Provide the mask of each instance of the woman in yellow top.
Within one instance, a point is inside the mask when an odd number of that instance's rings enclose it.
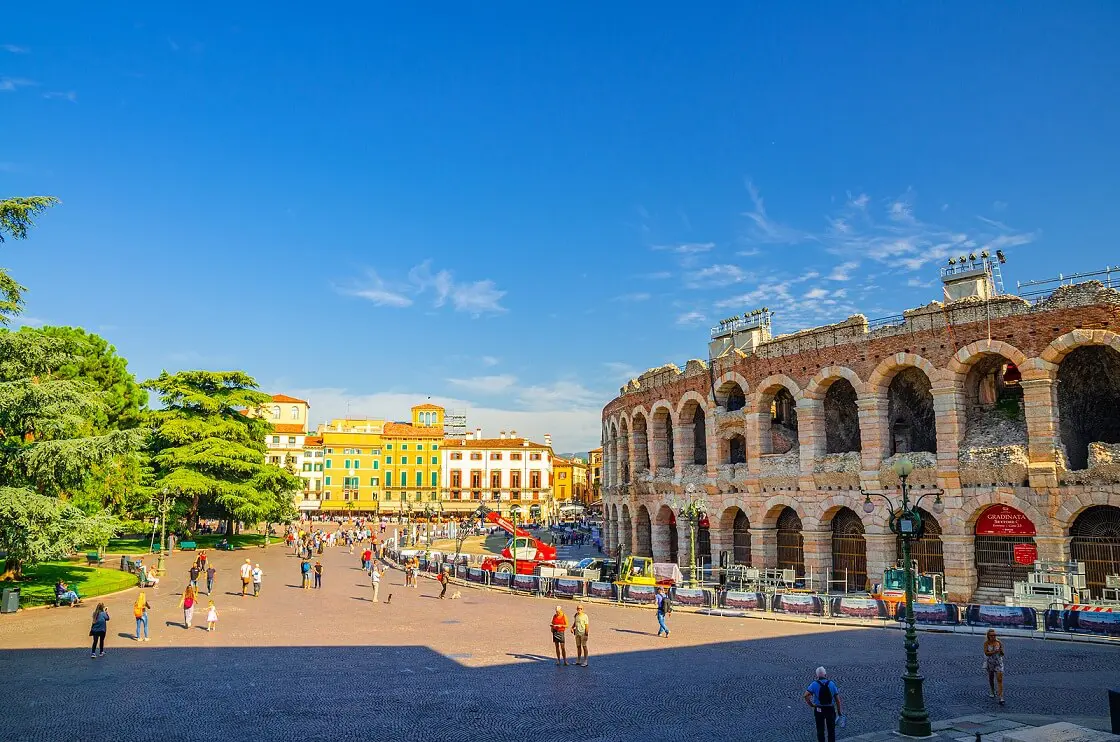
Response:
[[[998,685],[998,698],[1000,705],[1004,704],[1003,689],[1004,663],[1004,651],[1002,643],[998,638],[994,629],[989,629],[986,634],[986,640],[983,646],[985,657],[985,668],[987,672],[990,688],[989,697],[997,697],[997,683]]]
[[[146,601],[146,592],[142,591],[138,594],[134,607],[134,616],[136,620],[136,626],[135,641],[141,641],[141,632],[143,632],[143,641],[149,641],[148,629],[149,625],[149,619],[148,612],[152,606]]]

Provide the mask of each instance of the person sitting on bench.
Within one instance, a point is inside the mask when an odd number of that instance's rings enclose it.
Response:
[[[81,599],[76,590],[72,589],[63,581],[59,580],[55,587],[56,601],[57,605],[68,601],[72,607],[80,604]]]
[[[217,543],[216,548],[219,550],[230,550],[231,548],[229,542],[227,538],[223,538]]]
[[[155,576],[155,568],[145,566],[141,568],[140,576],[142,580],[153,587],[157,587],[161,579]]]

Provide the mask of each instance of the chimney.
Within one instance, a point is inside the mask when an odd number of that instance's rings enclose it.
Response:
[[[479,427],[475,429],[475,439],[478,440],[482,440],[482,429],[483,428]]]
[[[513,439],[517,437],[516,432],[515,430],[511,430],[510,432],[509,430],[509,438]]]
[[[506,431],[502,430],[500,433],[499,437],[502,441],[506,439]]]
[[[544,444],[549,447],[553,446],[552,445],[552,438],[550,434],[546,433],[544,435]]]
[[[465,438],[467,440],[474,440],[474,433],[472,432],[467,432]]]

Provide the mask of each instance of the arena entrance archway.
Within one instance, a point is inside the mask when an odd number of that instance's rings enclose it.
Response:
[[[1085,563],[1087,586],[1094,598],[1101,598],[1106,577],[1120,575],[1120,508],[1109,506],[1094,506],[1083,511],[1074,522],[1070,530],[1071,538],[1070,553],[1073,560]]]
[[[1032,570],[1032,564],[1016,562],[1015,547],[1021,544],[1030,546],[1023,554],[1033,550],[1037,554],[1035,542],[1036,528],[1032,521],[1022,512],[1010,506],[998,504],[986,508],[977,519],[974,531],[974,547],[978,589],[993,589],[1005,592],[1012,591],[1014,581],[1025,581]]]

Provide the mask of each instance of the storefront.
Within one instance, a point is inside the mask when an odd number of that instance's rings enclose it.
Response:
[[[1026,580],[1037,557],[1037,548],[1035,542],[1036,528],[1032,521],[1022,512],[1010,506],[1000,504],[989,507],[978,518],[975,527],[974,545],[978,589],[990,588],[1007,592],[1012,591],[1014,582]]]

